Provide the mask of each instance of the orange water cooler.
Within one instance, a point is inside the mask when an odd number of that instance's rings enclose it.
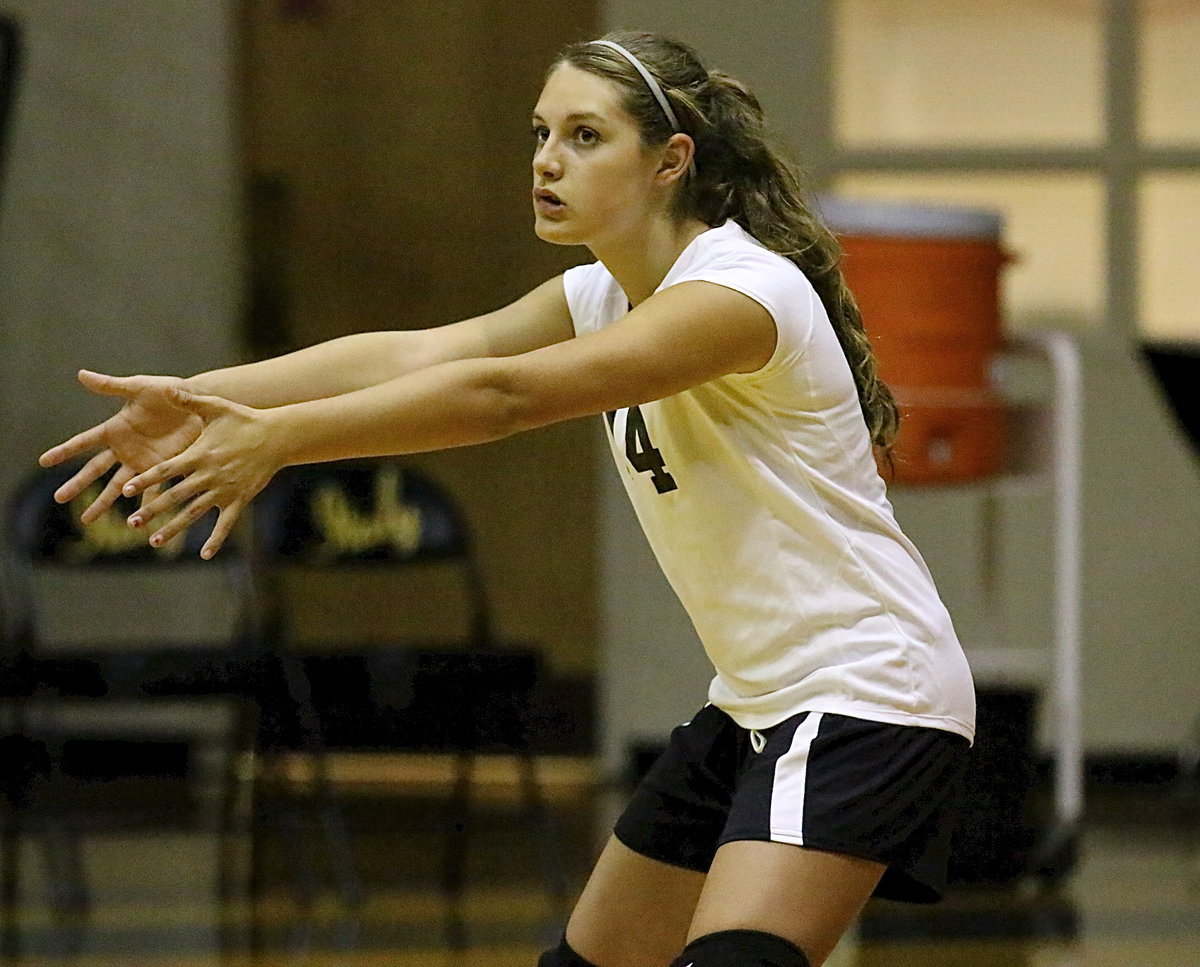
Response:
[[[820,212],[841,240],[845,253],[843,271],[859,306],[884,379],[901,405],[901,428],[893,454],[893,479],[900,483],[955,483],[986,477],[1000,470],[1005,448],[1005,404],[993,386],[992,365],[1003,341],[999,293],[1001,270],[1008,259],[1001,245],[1002,217],[990,211],[862,201],[828,197],[820,200]]]

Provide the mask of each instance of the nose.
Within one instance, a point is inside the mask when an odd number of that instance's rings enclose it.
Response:
[[[561,176],[562,170],[561,160],[552,138],[538,145],[533,158],[533,172],[539,178],[545,180],[555,180]]]

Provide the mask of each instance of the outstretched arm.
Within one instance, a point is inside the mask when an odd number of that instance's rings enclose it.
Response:
[[[181,388],[196,395],[217,396],[259,409],[335,396],[373,386],[440,363],[461,359],[511,356],[569,338],[573,332],[560,278],[555,277],[502,309],[468,320],[426,330],[365,332],[338,338],[271,359],[202,373],[184,380]]]
[[[46,467],[89,453],[93,456],[55,495],[60,502],[70,501],[116,467],[98,498],[82,514],[83,523],[91,523],[109,509],[131,477],[178,454],[195,441],[203,424],[198,416],[179,405],[180,394],[222,397],[233,402],[264,409],[350,393],[453,360],[515,355],[568,338],[573,332],[560,278],[552,279],[508,306],[486,315],[435,329],[407,332],[371,332],[340,338],[273,359],[207,372],[186,379],[162,376],[114,377],[82,370],[79,379],[88,390],[124,400],[119,413],[42,454],[40,461]]]
[[[165,542],[215,507],[221,508],[218,521],[201,554],[212,557],[244,507],[282,466],[362,456],[412,453],[486,442],[546,424],[659,399],[730,373],[754,371],[767,362],[775,346],[775,324],[765,309],[744,295],[711,283],[693,281],[664,290],[604,330],[513,356],[451,360],[357,391],[265,410],[177,391],[176,403],[204,420],[205,430],[185,452],[128,481],[124,493],[131,495],[182,477],[130,520],[136,526],[158,514],[175,511],[175,516],[151,537],[152,544]]]

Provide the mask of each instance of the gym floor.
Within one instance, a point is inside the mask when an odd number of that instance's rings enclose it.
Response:
[[[449,764],[402,758],[341,785],[356,864],[366,896],[355,908],[347,904],[330,878],[319,827],[269,828],[262,834],[263,883],[253,904],[244,892],[223,914],[217,899],[217,836],[210,830],[171,820],[96,829],[86,835],[83,856],[91,902],[87,913],[72,917],[54,910],[44,841],[24,840],[20,904],[5,929],[5,964],[146,967],[345,965],[530,967],[559,930],[563,911],[551,898],[533,828],[518,806],[517,786],[503,761],[483,775],[469,828],[465,894],[458,937],[439,879]],[[874,903],[829,961],[831,967],[1186,967],[1200,967],[1200,796],[1168,783],[1090,790],[1078,859],[1060,883],[1024,882],[1009,886],[959,888],[941,905],[927,909]],[[587,761],[557,758],[541,764],[568,892],[578,889],[624,794],[597,786]],[[143,788],[135,798],[157,804],[159,815],[179,817],[166,786]]]

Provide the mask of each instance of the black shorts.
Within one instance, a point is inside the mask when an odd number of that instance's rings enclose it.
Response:
[[[960,735],[937,729],[885,724],[827,713],[805,711],[768,730],[754,731],[739,728],[727,714],[709,704],[690,722],[675,729],[665,750],[636,789],[613,831],[620,842],[642,855],[684,868],[706,873],[720,844],[742,840],[771,840],[870,859],[888,867],[874,895],[912,902],[935,902],[945,889],[952,823],[957,809],[970,742]]]

